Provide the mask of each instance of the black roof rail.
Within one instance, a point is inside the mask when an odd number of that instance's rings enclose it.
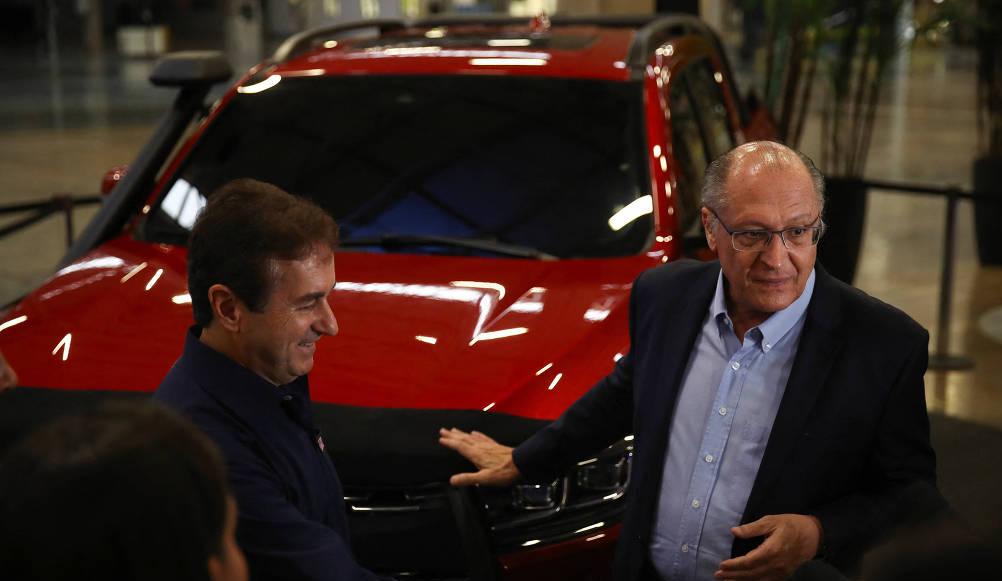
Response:
[[[380,36],[390,31],[403,29],[409,26],[405,21],[397,19],[372,19],[319,27],[303,31],[294,35],[283,41],[273,54],[270,60],[274,62],[283,62],[307,51],[312,48],[314,43],[321,39],[331,39],[352,32],[375,28]]]
[[[627,62],[628,66],[634,69],[642,69],[647,65],[650,55],[654,49],[673,37],[685,34],[695,34],[716,39],[716,35],[703,21],[694,16],[678,14],[664,16],[651,20],[638,30],[628,51]]]
[[[673,37],[686,34],[696,34],[709,39],[721,57],[722,63],[728,78],[733,78],[733,73],[723,46],[717,34],[704,22],[695,16],[684,14],[652,14],[648,15],[605,16],[565,16],[555,15],[549,19],[551,26],[598,26],[614,28],[630,28],[638,30],[627,52],[626,64],[635,75],[642,74],[654,49]],[[500,14],[481,14],[477,15],[456,15],[436,16],[413,20],[387,19],[372,19],[320,27],[304,31],[289,38],[281,44],[270,59],[272,63],[282,62],[308,51],[321,39],[331,39],[348,33],[375,28],[378,35],[410,28],[429,28],[455,26],[473,26],[480,24],[491,26],[525,26],[532,22],[532,17],[516,17]],[[738,98],[738,109],[743,123],[747,123],[748,116],[744,101]]]

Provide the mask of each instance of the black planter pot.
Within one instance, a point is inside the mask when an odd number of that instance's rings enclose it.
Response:
[[[975,160],[973,166],[973,181],[974,191],[977,195],[989,197],[989,201],[976,200],[974,205],[975,213],[975,228],[979,260],[982,265],[1002,266],[1002,156],[985,156]]]
[[[818,262],[832,275],[846,283],[852,284],[855,274],[862,242],[866,214],[867,188],[862,180],[855,178],[827,177],[826,182],[826,198],[825,219],[827,230],[818,246]]]

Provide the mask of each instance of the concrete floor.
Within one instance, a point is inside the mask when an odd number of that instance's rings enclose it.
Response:
[[[141,60],[64,58],[58,75],[51,75],[46,61],[30,53],[0,61],[0,205],[46,198],[53,193],[96,194],[104,171],[113,166],[130,162],[173,97],[170,91],[151,87],[145,80],[152,64]],[[911,54],[891,80],[880,108],[867,174],[871,178],[969,187],[971,161],[976,156],[975,80],[973,55],[966,51],[926,51]],[[971,358],[976,365],[970,372],[928,372],[927,393],[930,411],[1002,429],[1002,269],[979,267],[975,254],[970,203],[960,205],[950,337],[951,352]],[[862,259],[856,286],[908,312],[931,332],[936,342],[936,313],[943,239],[944,200],[890,192],[871,192]],[[15,299],[50,274],[65,248],[62,219],[54,217],[0,241],[0,305]],[[801,147],[810,155],[818,151],[817,122],[811,121]],[[75,211],[77,232],[95,212],[92,206]],[[0,215],[0,226],[13,218]]]

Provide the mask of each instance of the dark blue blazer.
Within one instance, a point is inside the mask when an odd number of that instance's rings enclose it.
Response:
[[[927,364],[928,333],[902,312],[832,278],[820,266],[816,268],[816,284],[788,384],[741,522],[746,523],[771,514],[795,513],[817,515],[824,530],[823,558],[845,572],[853,570],[864,549],[891,526],[891,513],[899,508],[895,502],[918,484],[935,490],[935,458],[930,443],[923,379]],[[617,580],[637,580],[647,559],[668,441],[671,416],[687,364],[713,295],[720,264],[682,261],[643,272],[634,283],[630,306],[631,349],[604,378],[554,422],[515,449],[515,463],[529,480],[545,479],[633,431],[635,450],[631,486],[614,568]],[[735,540],[731,554],[741,556],[759,544],[762,539]]]

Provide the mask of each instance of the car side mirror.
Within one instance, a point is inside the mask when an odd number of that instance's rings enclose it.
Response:
[[[118,166],[114,166],[105,173],[101,181],[100,192],[102,196],[106,196],[110,194],[118,183],[126,174],[128,170],[128,165],[120,165]]]

